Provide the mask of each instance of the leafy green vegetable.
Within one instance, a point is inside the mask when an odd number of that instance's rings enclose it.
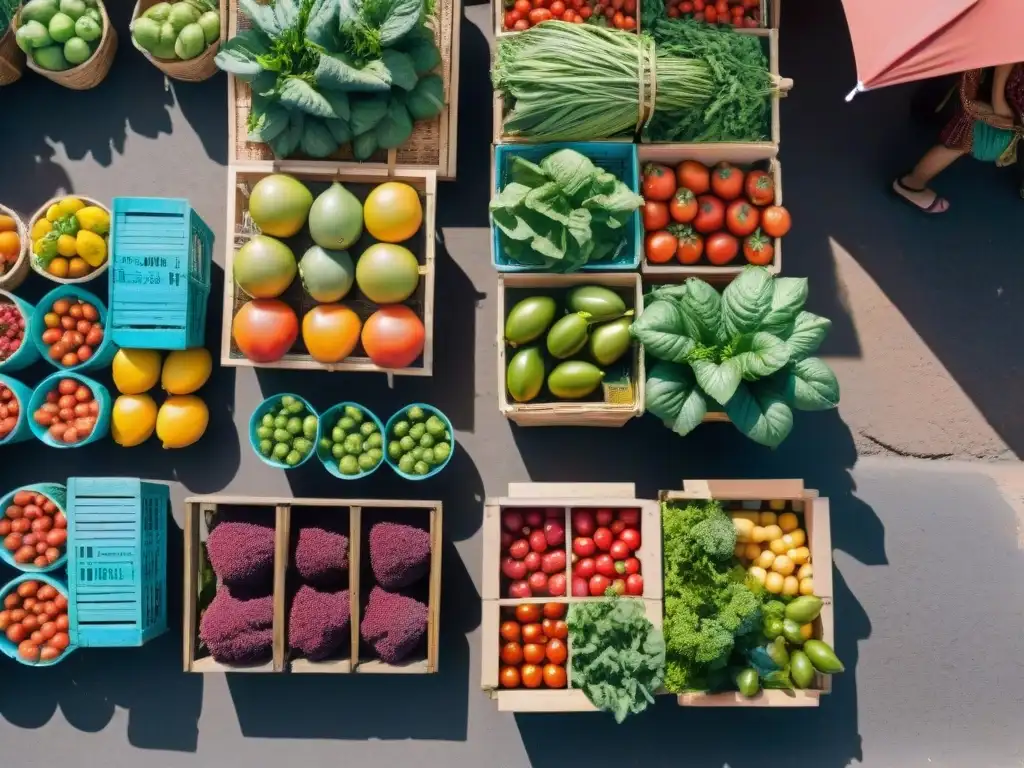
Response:
[[[706,410],[722,408],[736,428],[753,440],[774,449],[789,435],[793,425],[792,409],[812,411],[835,408],[839,401],[839,384],[833,371],[819,358],[811,357],[823,340],[832,322],[802,309],[808,295],[806,278],[775,278],[763,267],[749,267],[720,294],[705,282],[692,278],[683,285],[656,289],[648,295],[642,315],[632,324],[631,333],[643,343],[646,353],[662,361],[650,367],[647,385],[646,408],[677,434],[686,435],[700,424]]]
[[[489,204],[494,225],[500,230],[499,244],[506,256],[514,261],[540,269],[561,272],[577,271],[588,263],[603,261],[613,257],[626,241],[628,220],[644,201],[613,175],[597,167],[585,156],[573,150],[563,148],[548,155],[538,165],[518,156],[512,157],[509,169],[510,181]]]
[[[670,503],[662,503],[664,583],[664,635],[666,647],[665,688],[675,693],[693,690],[717,690],[729,687],[732,683],[729,667],[734,650],[742,651],[760,639],[761,597],[734,556],[736,536],[732,521],[716,501],[693,502],[682,508]]]
[[[0,0],[0,36],[4,35],[9,27],[20,4],[20,0]]]
[[[646,617],[642,601],[628,598],[614,598],[606,600],[575,603],[570,606],[567,619],[573,653],[572,664],[572,686],[582,690],[596,708],[613,713],[617,723],[621,723],[628,714],[638,714],[654,703],[654,693],[661,686],[665,670],[665,642],[663,636]]]
[[[440,114],[444,107],[444,91],[442,78],[435,74],[428,74],[419,80],[406,99],[406,106],[414,120],[430,119]]]

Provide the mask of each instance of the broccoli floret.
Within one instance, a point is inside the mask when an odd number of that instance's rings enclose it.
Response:
[[[235,594],[227,586],[221,586],[203,615],[200,624],[199,636],[215,660],[221,663],[240,665],[256,664],[268,661],[272,654],[273,596],[251,597],[243,593]]]
[[[387,591],[376,585],[371,591],[365,611],[360,623],[360,634],[363,640],[373,648],[379,658],[386,663],[395,664],[405,659],[419,644],[426,632],[428,610],[426,605],[415,599]]]
[[[272,579],[275,544],[275,530],[272,512],[263,514],[231,509],[217,513],[216,522],[208,537],[207,550],[211,565],[219,578],[228,585],[236,587],[257,588],[269,585]]]
[[[350,621],[351,617],[350,594],[348,590],[337,592],[322,592],[309,585],[302,585],[293,598],[289,614],[288,639],[289,648],[299,652],[311,660],[322,660],[334,654],[350,642]]]
[[[347,575],[349,567],[349,540],[345,530],[345,520],[335,515],[324,515],[306,523],[299,529],[294,552],[294,562],[296,570],[303,579],[323,588],[337,587]]]
[[[372,570],[377,583],[386,590],[395,590],[411,585],[426,575],[429,569],[430,547],[430,538],[428,532],[418,527],[390,522],[378,522],[371,528],[369,536],[370,561]]]

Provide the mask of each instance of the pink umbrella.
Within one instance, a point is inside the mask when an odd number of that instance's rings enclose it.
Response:
[[[860,91],[980,68],[1024,61],[1024,2],[1020,0],[899,0],[882,2],[878,0],[844,0],[844,8],[853,43],[859,83],[846,99],[850,100]]]

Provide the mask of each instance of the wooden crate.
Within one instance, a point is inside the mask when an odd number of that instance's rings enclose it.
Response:
[[[649,161],[673,166],[685,160],[696,160],[710,167],[720,162],[728,162],[746,171],[755,168],[767,170],[773,177],[775,184],[775,205],[782,205],[783,198],[781,162],[760,145],[723,145],[719,144],[700,145],[642,144],[637,148],[641,167]],[[732,264],[719,267],[707,264],[685,265],[675,263],[663,265],[649,264],[645,258],[641,260],[641,270],[645,278],[652,281],[681,282],[690,277],[698,277],[709,282],[729,282],[741,273],[746,265],[742,249]],[[782,238],[773,238],[774,252],[773,262],[765,267],[773,274],[780,274],[782,266]]]
[[[497,703],[500,712],[578,712],[597,711],[582,691],[571,687],[564,689],[499,689],[499,630],[502,608],[528,603],[553,603],[567,604],[605,599],[590,597],[562,597],[502,598],[500,566],[501,554],[501,511],[513,508],[565,508],[567,562],[571,562],[571,508],[637,508],[641,510],[641,547],[637,552],[644,581],[644,595],[632,599],[643,600],[646,614],[656,628],[662,627],[661,521],[659,503],[649,500],[637,499],[633,483],[510,483],[507,497],[491,498],[486,501],[483,525],[482,632],[481,686]],[[572,644],[570,639],[567,671],[571,679]]]
[[[762,508],[770,500],[787,501],[787,508],[803,516],[814,573],[815,594],[825,602],[820,615],[814,623],[814,636],[835,647],[829,499],[818,497],[818,491],[804,488],[803,481],[794,479],[740,480],[683,480],[683,491],[661,491],[660,501],[717,500],[728,510]],[[745,698],[737,692],[715,693],[686,693],[678,696],[679,706],[720,707],[813,707],[819,705],[820,696],[831,692],[831,676],[816,673],[813,686],[805,690],[790,691],[778,690],[763,690],[753,698]]]
[[[393,170],[399,166],[434,171],[441,180],[453,180],[456,175],[456,164],[462,0],[437,0],[432,26],[441,56],[440,73],[443,81],[446,106],[436,118],[416,122],[412,136],[406,144],[396,150],[380,151],[364,166],[378,169]],[[251,104],[251,90],[249,85],[228,76],[229,148],[233,162],[271,161],[291,164],[298,163],[315,168],[326,162],[334,165],[339,161],[354,162],[350,146],[346,145],[328,160],[292,160],[276,161],[270,147],[266,144],[247,141],[248,130],[247,125]],[[240,10],[237,0],[229,0],[229,36],[234,37],[238,32],[251,26]]]
[[[231,166],[228,171],[227,226],[228,238],[225,265],[221,351],[221,365],[228,366],[363,372],[382,372],[390,375],[432,376],[435,267],[436,177],[435,172],[412,168],[384,169],[349,163],[291,164],[250,163]],[[423,223],[416,237],[402,244],[415,253],[420,263],[420,281],[415,293],[405,303],[412,307],[423,320],[425,331],[424,350],[419,360],[406,369],[382,369],[366,357],[360,343],[351,356],[337,364],[325,364],[316,361],[305,352],[300,335],[292,349],[280,359],[269,363],[256,363],[245,357],[233,342],[231,328],[236,311],[249,299],[235,284],[232,273],[235,250],[257,231],[248,215],[247,198],[252,186],[260,179],[274,173],[289,173],[305,183],[324,187],[335,180],[344,183],[361,199],[365,197],[361,190],[350,185],[375,185],[390,181],[403,181],[419,191],[424,209]],[[297,277],[281,298],[296,309],[301,324],[302,315],[318,303],[303,291],[300,281]],[[363,321],[379,307],[360,295],[356,286],[343,301],[357,312]],[[372,240],[366,232],[350,252],[354,261]],[[297,260],[303,254],[293,247]]]
[[[185,672],[241,672],[426,674],[438,672],[442,541],[442,505],[441,501],[246,497],[213,495],[186,498],[184,577],[184,631],[183,659]],[[261,666],[237,667],[221,664],[199,650],[199,591],[208,526],[206,518],[222,508],[231,506],[262,507],[275,509],[275,556],[273,586],[273,660]],[[364,530],[377,516],[395,513],[422,513],[428,517],[431,546],[431,556],[428,580],[428,620],[426,636],[426,657],[396,665],[360,657],[359,625],[361,605],[360,574],[364,560],[361,545]],[[289,660],[287,642],[289,560],[293,511],[298,508],[332,509],[340,512],[347,511],[349,522],[349,581],[352,641],[349,657],[316,662],[298,658]]]
[[[602,273],[591,272],[566,275],[539,273],[503,273],[498,276],[497,338],[498,408],[505,417],[521,426],[574,426],[621,427],[632,418],[642,415],[644,410],[645,382],[646,375],[642,345],[634,343],[632,352],[631,379],[634,384],[628,402],[616,403],[589,401],[566,401],[519,403],[510,400],[505,384],[507,363],[507,354],[504,339],[504,327],[507,314],[514,302],[506,301],[506,291],[510,289],[536,289],[539,293],[582,285],[599,285],[611,288],[625,297],[632,297],[634,310],[638,316],[643,308],[642,286],[640,276],[636,272]]]

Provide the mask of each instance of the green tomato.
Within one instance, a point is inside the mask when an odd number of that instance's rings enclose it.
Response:
[[[296,437],[292,444],[293,449],[299,452],[299,454],[303,457],[308,454],[312,447],[312,441],[302,437]]]
[[[337,426],[344,430],[346,433],[355,429],[357,423],[347,415],[339,420]]]
[[[403,450],[399,441],[391,441],[388,446],[388,454],[391,459],[396,461],[402,457]]]
[[[432,466],[436,463],[435,454],[431,448],[422,448],[421,460],[425,463]]]
[[[42,48],[51,45],[52,41],[45,25],[38,21],[31,20],[24,23],[17,31],[15,37],[17,45],[26,53],[31,53],[34,48]]]
[[[400,471],[406,474],[412,474],[415,466],[415,461],[410,454],[404,454],[399,461],[398,466]]]
[[[295,450],[291,450],[284,459],[285,463],[289,466],[295,466],[301,461],[302,457],[299,452]]]
[[[358,434],[353,434],[346,437],[344,444],[345,452],[352,455],[359,455],[362,451],[362,442]]]
[[[297,416],[293,416],[287,420],[286,429],[291,435],[299,435],[303,429],[303,420]]]
[[[269,457],[273,449],[273,442],[268,439],[261,440],[259,445],[259,449],[262,455]]]
[[[283,414],[277,414],[273,420],[273,426],[277,429],[285,429],[287,425],[288,421],[288,417]]]
[[[383,458],[383,451],[379,448],[371,448],[367,453],[374,461],[376,466]]]
[[[409,420],[415,422],[423,421],[426,417],[425,411],[420,406],[414,406],[409,408],[406,415]]]
[[[336,426],[332,429],[331,436],[332,441],[336,443],[340,443],[344,441],[346,437],[346,433],[341,427]]]
[[[368,453],[363,453],[358,458],[358,464],[362,471],[368,471],[374,468],[377,464]]]
[[[220,38],[220,15],[215,11],[207,11],[200,16],[198,23],[204,33],[206,46],[212,44]]]
[[[405,452],[409,452],[415,448],[417,444],[415,439],[410,435],[406,435],[399,440],[401,449]]]
[[[288,409],[296,404],[301,404],[296,398],[290,395],[283,395],[280,401],[280,408],[284,411],[288,411]],[[174,9],[172,5],[172,13]],[[177,2],[175,5],[179,5]]]
[[[329,438],[325,437],[320,439],[318,447],[321,451],[326,452],[332,451],[333,444]]]
[[[409,436],[411,436],[414,440],[419,441],[426,432],[426,427],[422,423],[418,423],[413,425],[410,429]]]
[[[439,442],[433,448],[434,461],[439,464],[445,461],[450,454],[451,449],[449,444],[445,442]]]
[[[285,429],[274,429],[273,438],[276,442],[290,444],[293,438],[293,435]]]
[[[431,415],[426,422],[426,428],[429,434],[435,437],[439,437],[444,435],[446,429],[443,421],[436,415]]]
[[[347,405],[344,409],[345,416],[351,419],[356,424],[363,422],[364,418],[363,412],[355,406]]]
[[[365,437],[371,435],[377,431],[377,427],[375,423],[371,421],[366,421],[360,424],[359,430],[361,434]]]
[[[272,427],[264,426],[259,426],[256,431],[256,436],[260,439],[268,439],[272,437],[274,433],[274,429]]]
[[[279,461],[283,460],[291,450],[289,444],[277,442],[274,446],[272,453],[273,458]]]
[[[70,64],[75,65],[81,64],[88,60],[92,55],[92,51],[88,43],[83,39],[79,37],[73,37],[64,44],[64,53],[65,57]]]
[[[426,448],[432,448],[435,443],[435,439],[431,434],[427,433],[422,436],[419,441],[419,446]]]
[[[60,12],[65,14],[71,18],[77,20],[84,15],[87,8],[83,0],[60,0],[59,6]]]
[[[331,448],[331,452],[332,456],[336,459],[341,459],[345,454],[344,444],[340,442],[338,443],[334,443]]]
[[[365,444],[370,448],[378,448],[382,447],[383,443],[383,438],[379,432],[374,432],[366,439]]]
[[[782,635],[783,627],[783,620],[776,618],[769,618],[763,622],[763,633],[768,640],[773,640]]]
[[[152,6],[144,12],[143,16],[152,19],[161,24],[166,21],[169,15],[171,6],[170,3],[165,2],[161,2]]]
[[[410,426],[409,422],[403,420],[396,423],[393,428],[394,435],[399,438],[403,437],[409,433]]]
[[[311,414],[305,417],[302,421],[302,433],[304,437],[311,440],[316,437],[318,425],[318,418]]]
[[[339,469],[343,475],[355,475],[360,473],[360,470],[358,460],[354,455],[346,455],[339,461]]]
[[[414,465],[413,472],[417,475],[427,475],[431,470],[428,464],[422,461],[417,461]]]
[[[425,449],[417,446],[409,453],[413,458],[417,462],[421,460]]]

